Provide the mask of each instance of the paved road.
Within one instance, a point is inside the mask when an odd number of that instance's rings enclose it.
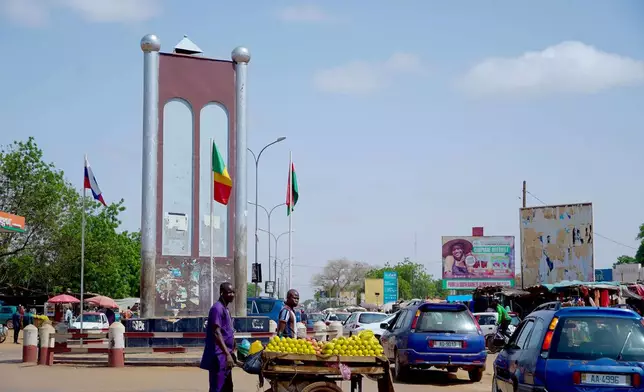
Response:
[[[8,392],[88,392],[192,392],[207,390],[207,373],[197,368],[183,367],[128,367],[121,369],[114,369],[103,367],[76,367],[65,365],[56,365],[52,367],[19,364],[21,356],[21,345],[14,345],[10,340],[0,345],[0,390]],[[490,392],[491,375],[490,371],[492,358],[488,358],[488,371],[480,383],[470,383],[465,372],[449,375],[445,372],[435,371],[420,372],[414,375],[414,384],[395,383],[396,392],[426,392],[428,388],[449,391],[472,392]],[[249,375],[236,368],[233,374],[236,392],[257,392],[257,377]],[[374,382],[364,379],[364,392],[376,392],[377,388]],[[342,386],[345,391],[349,391],[350,385],[345,381]]]

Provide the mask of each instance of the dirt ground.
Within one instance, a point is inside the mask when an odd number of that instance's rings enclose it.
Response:
[[[22,353],[22,346],[15,344],[9,339],[0,345],[0,390],[7,392],[109,392],[180,392],[207,391],[208,387],[207,371],[192,367],[150,367],[132,366],[120,369],[102,367],[76,367],[68,365],[55,365],[51,367],[31,365],[24,365],[20,362]],[[492,357],[488,357],[488,366],[482,381],[477,383],[471,383],[465,372],[450,374],[440,371],[428,371],[415,373],[412,377],[414,384],[395,383],[396,392],[426,392],[429,385],[432,390],[439,390],[468,392],[491,391],[491,371]],[[236,368],[233,373],[234,388],[236,392],[258,392],[257,376],[249,375]],[[375,382],[365,379],[363,385],[365,392],[373,392],[377,390]],[[344,391],[350,391],[350,382],[342,382]]]

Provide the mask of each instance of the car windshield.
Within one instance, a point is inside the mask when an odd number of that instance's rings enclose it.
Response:
[[[618,359],[621,350],[621,360],[628,361],[644,361],[644,328],[641,321],[628,318],[605,317],[601,318],[589,318],[579,317],[560,320],[554,334],[551,348],[549,354],[549,358],[558,359],[593,360],[604,358]]]
[[[421,311],[417,322],[415,332],[432,332],[467,333],[476,332],[476,326],[472,318],[467,311],[430,310],[428,311]]]
[[[359,319],[359,323],[365,324],[378,323],[382,321],[388,317],[388,315],[387,314],[379,313],[361,313]]]
[[[308,314],[308,320],[313,321],[311,322],[323,321],[325,317],[324,314],[318,313]]]
[[[100,315],[94,314],[84,314],[82,317],[82,321],[85,323],[100,323],[101,321]],[[81,317],[79,316],[76,320],[76,322],[80,323],[81,321]]]
[[[351,314],[345,313],[337,313],[335,314],[331,314],[328,319],[328,321],[343,321],[347,320],[350,315]]]

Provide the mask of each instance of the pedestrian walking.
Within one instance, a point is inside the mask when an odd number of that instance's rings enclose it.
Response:
[[[17,309],[12,316],[12,320],[14,333],[14,344],[18,344],[18,340],[21,327],[21,318],[20,311]]]
[[[298,306],[299,302],[299,293],[294,289],[290,289],[287,293],[286,303],[280,311],[278,316],[279,322],[277,329],[278,336],[284,336],[293,338],[297,338],[296,314],[295,316],[294,308]]]
[[[209,371],[209,392],[233,392],[232,372],[235,362],[233,355],[234,347],[234,332],[231,315],[227,307],[234,300],[235,292],[231,284],[227,282],[220,285],[220,296],[217,302],[211,308],[209,312],[206,335],[206,340],[200,368]]]

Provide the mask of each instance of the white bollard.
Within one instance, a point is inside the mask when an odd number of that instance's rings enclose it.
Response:
[[[327,328],[326,324],[322,321],[318,321],[314,323],[314,335],[315,339],[319,341],[323,341],[327,340]]]
[[[40,350],[38,362],[39,365],[43,365],[52,366],[53,364],[54,354],[53,349],[55,345],[55,337],[54,335],[56,332],[53,326],[49,323],[44,323],[39,330],[40,346]]]
[[[328,335],[329,335],[328,339],[331,340],[337,337],[339,337],[343,336],[343,326],[341,322],[339,321],[332,321],[328,327]]]
[[[304,323],[298,322],[296,325],[296,330],[297,337],[302,338],[307,338],[307,333],[306,326]]]
[[[38,329],[33,325],[27,325],[23,330],[23,346],[22,363],[36,363],[38,360]],[[20,328],[19,324],[18,326],[14,326],[14,328]]]
[[[109,328],[109,334],[108,332],[109,341],[108,364],[109,367],[125,367],[124,359],[125,339],[124,340],[125,327],[122,323],[118,322],[114,322]]]
[[[269,325],[268,332],[275,336],[277,332],[277,324],[275,321],[271,320],[269,320]]]

